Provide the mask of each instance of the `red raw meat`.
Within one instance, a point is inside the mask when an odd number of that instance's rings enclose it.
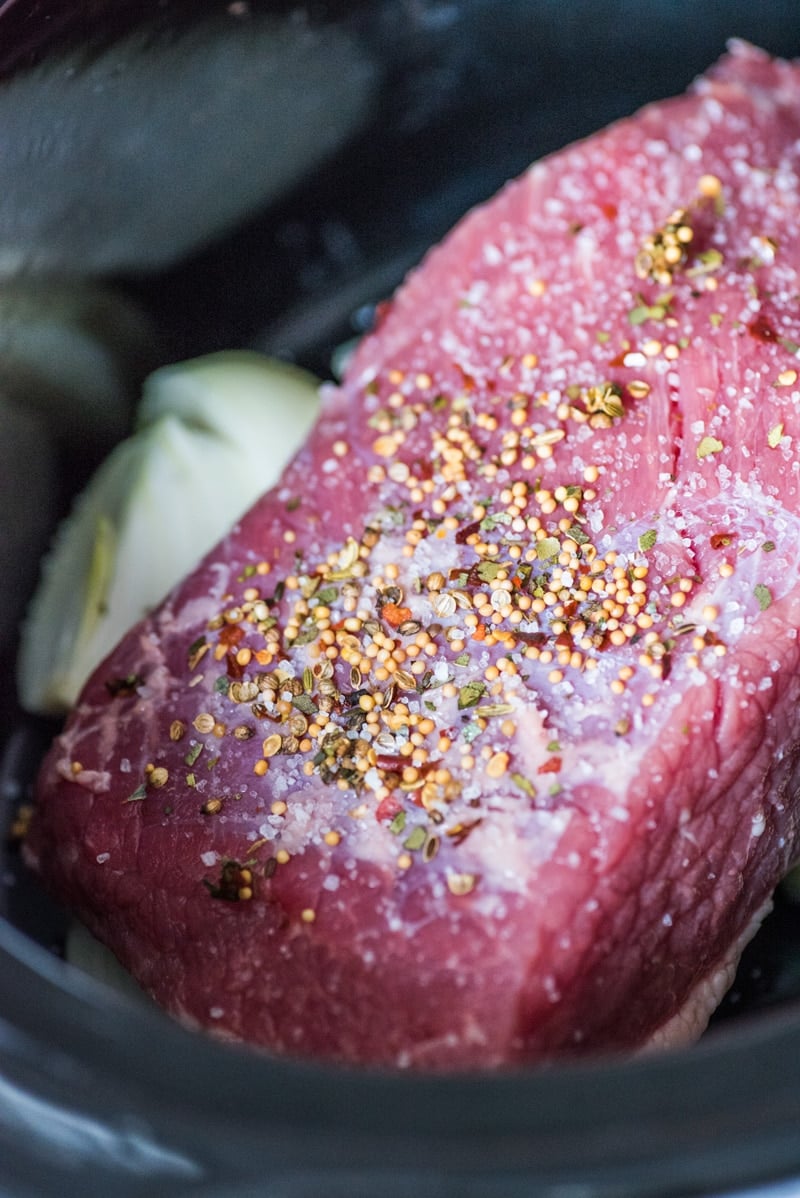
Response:
[[[45,879],[163,1005],[186,1021],[291,1054],[422,1068],[482,1067],[685,1040],[700,1033],[777,882],[798,855],[800,340],[800,68],[740,43],[684,97],[657,105],[537,165],[466,219],[408,280],[354,358],[342,388],[328,388],[320,426],[280,481],[96,673],[44,767],[28,853]]]

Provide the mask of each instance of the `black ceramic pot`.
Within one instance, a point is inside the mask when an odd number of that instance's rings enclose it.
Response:
[[[71,386],[60,387],[61,420],[50,426],[48,470],[35,463],[51,520],[100,454],[125,428],[125,403],[145,370],[161,362],[221,347],[253,345],[328,373],[334,348],[363,329],[372,307],[463,211],[540,155],[685,85],[721,53],[729,36],[745,37],[787,57],[800,54],[800,13],[794,3],[723,0],[702,5],[683,0],[374,0],[362,3],[95,3],[73,6],[41,2],[0,4],[0,294],[23,294],[33,327],[55,291],[76,296],[79,329],[123,394],[122,416],[76,424]],[[662,1056],[489,1076],[422,1078],[314,1068],[218,1045],[115,993],[60,960],[65,917],[45,901],[6,846],[0,895],[0,1194],[12,1198],[57,1195],[195,1198],[584,1198],[800,1194],[800,915],[784,899],[748,954],[724,1011],[698,1047]],[[14,624],[32,577],[7,578],[3,594],[0,815],[9,828],[52,728],[21,715],[13,697]],[[14,351],[0,311],[0,388],[23,421],[45,383],[36,350]],[[25,560],[37,557],[45,529],[33,522]],[[105,296],[103,321],[87,317],[86,296]],[[0,447],[11,435],[0,408]]]

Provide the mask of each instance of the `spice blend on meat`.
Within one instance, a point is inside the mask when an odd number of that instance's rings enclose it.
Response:
[[[467,218],[406,282],[357,351],[341,388],[328,387],[320,425],[279,483],[99,669],[45,764],[28,851],[32,861],[159,1001],[184,1020],[279,1051],[422,1069],[484,1066],[685,1041],[700,1033],[778,881],[796,857],[800,598],[799,349],[800,70],[740,44],[685,97],[657,105],[541,163]]]

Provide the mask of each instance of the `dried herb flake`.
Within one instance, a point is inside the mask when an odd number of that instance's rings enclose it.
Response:
[[[772,600],[772,593],[766,585],[759,583],[754,588],[754,594],[758,602],[761,611],[765,611],[771,606]]]
[[[198,742],[193,742],[191,745],[184,758],[185,764],[191,767],[196,763],[203,750],[203,744]]]
[[[549,560],[559,555],[561,547],[558,539],[553,537],[546,537],[536,543],[536,554],[538,559],[543,560]]]
[[[427,831],[421,824],[414,827],[409,835],[403,843],[403,847],[409,850],[414,851],[422,848],[427,838]]]
[[[578,524],[574,524],[569,527],[567,535],[577,544],[580,545],[587,544],[590,540],[589,536]]]
[[[499,564],[493,561],[486,560],[480,562],[477,567],[477,573],[482,582],[490,582],[495,580],[501,568]]]
[[[334,587],[326,587],[317,591],[314,598],[316,604],[328,605],[336,600],[338,596],[338,589]]]
[[[406,811],[399,811],[394,817],[389,825],[389,830],[393,835],[398,835],[404,830],[406,822]]]
[[[473,680],[462,687],[459,692],[458,699],[458,709],[462,710],[473,707],[479,702],[486,690],[486,685],[484,682]]]

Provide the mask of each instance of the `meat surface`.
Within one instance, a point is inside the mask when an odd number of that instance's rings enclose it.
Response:
[[[28,852],[33,865],[161,1004],[185,1021],[290,1054],[425,1069],[483,1067],[675,1042],[699,1035],[774,887],[798,854],[800,645],[800,366],[800,68],[739,43],[694,87],[540,163],[466,218],[407,281],[358,350],[341,388],[328,387],[321,423],[283,477],[148,620],[131,632],[95,675],[44,765]]]

